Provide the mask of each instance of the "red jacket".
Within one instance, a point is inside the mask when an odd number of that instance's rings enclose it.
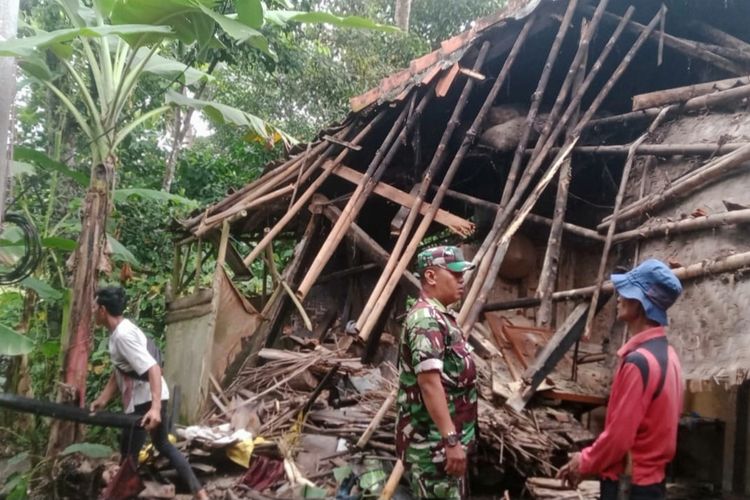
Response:
[[[656,327],[644,331],[631,338],[618,352],[619,361],[609,400],[604,431],[591,446],[582,450],[581,471],[584,475],[597,475],[606,479],[617,480],[624,469],[625,456],[630,450],[633,463],[633,484],[644,485],[659,483],[665,478],[665,468],[675,455],[678,425],[683,403],[683,385],[679,360],[675,352],[667,342],[664,327]]]

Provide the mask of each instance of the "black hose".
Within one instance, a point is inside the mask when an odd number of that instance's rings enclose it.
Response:
[[[15,213],[6,213],[4,219],[4,223],[10,223],[15,225],[22,229],[25,249],[24,254],[14,268],[7,272],[0,272],[0,284],[5,285],[17,283],[30,276],[38,266],[42,258],[42,251],[41,242],[37,231],[34,225],[25,216]]]

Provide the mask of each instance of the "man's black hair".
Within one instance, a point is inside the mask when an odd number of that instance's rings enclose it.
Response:
[[[104,306],[108,313],[113,316],[121,316],[125,309],[127,301],[125,290],[120,286],[108,286],[97,289],[96,294],[96,303],[99,305]]]

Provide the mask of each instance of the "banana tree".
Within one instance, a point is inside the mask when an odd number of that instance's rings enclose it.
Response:
[[[91,8],[79,0],[56,0],[70,24],[69,28],[48,32],[36,30],[29,36],[0,43],[0,56],[16,57],[26,76],[39,82],[51,91],[67,109],[83,135],[90,152],[90,179],[82,214],[81,229],[73,262],[73,295],[69,327],[63,338],[64,358],[61,391],[58,397],[83,405],[91,340],[93,293],[106,239],[105,229],[118,162],[118,148],[126,137],[139,127],[155,120],[173,106],[185,106],[200,109],[212,119],[241,126],[262,139],[292,141],[290,137],[261,119],[241,110],[171,92],[169,88],[177,84],[189,87],[211,78],[194,65],[166,58],[161,52],[175,40],[192,47],[197,63],[208,48],[222,46],[221,40],[231,40],[233,44],[245,44],[273,56],[267,38],[259,31],[265,23],[311,22],[370,29],[392,29],[358,17],[340,17],[329,14],[267,9],[260,0],[237,0],[219,2],[214,0],[94,0]],[[165,78],[164,96],[156,96],[139,106],[133,106],[134,94],[143,77],[147,73]],[[52,430],[49,452],[55,453],[77,438],[77,430],[56,424]],[[50,56],[59,60],[63,73],[75,83],[77,92],[73,95],[64,93],[57,84],[62,75],[52,71],[46,62]],[[234,13],[219,12],[227,7]]]

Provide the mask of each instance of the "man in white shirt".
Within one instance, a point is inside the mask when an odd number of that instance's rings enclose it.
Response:
[[[137,326],[122,316],[126,303],[125,290],[117,285],[98,289],[96,293],[96,321],[98,325],[103,326],[110,332],[109,351],[114,369],[107,384],[101,393],[90,406],[91,411],[96,411],[104,408],[118,389],[122,395],[122,402],[125,413],[133,413],[144,416],[141,422],[142,428],[128,429],[124,430],[121,437],[120,448],[122,460],[131,455],[137,462],[137,456],[146,439],[146,430],[150,433],[153,444],[159,452],[168,458],[197,499],[209,499],[207,493],[200,484],[186,459],[168,440],[168,430],[164,421],[166,404],[169,397],[169,392],[161,371],[160,365],[149,350],[149,340]]]

